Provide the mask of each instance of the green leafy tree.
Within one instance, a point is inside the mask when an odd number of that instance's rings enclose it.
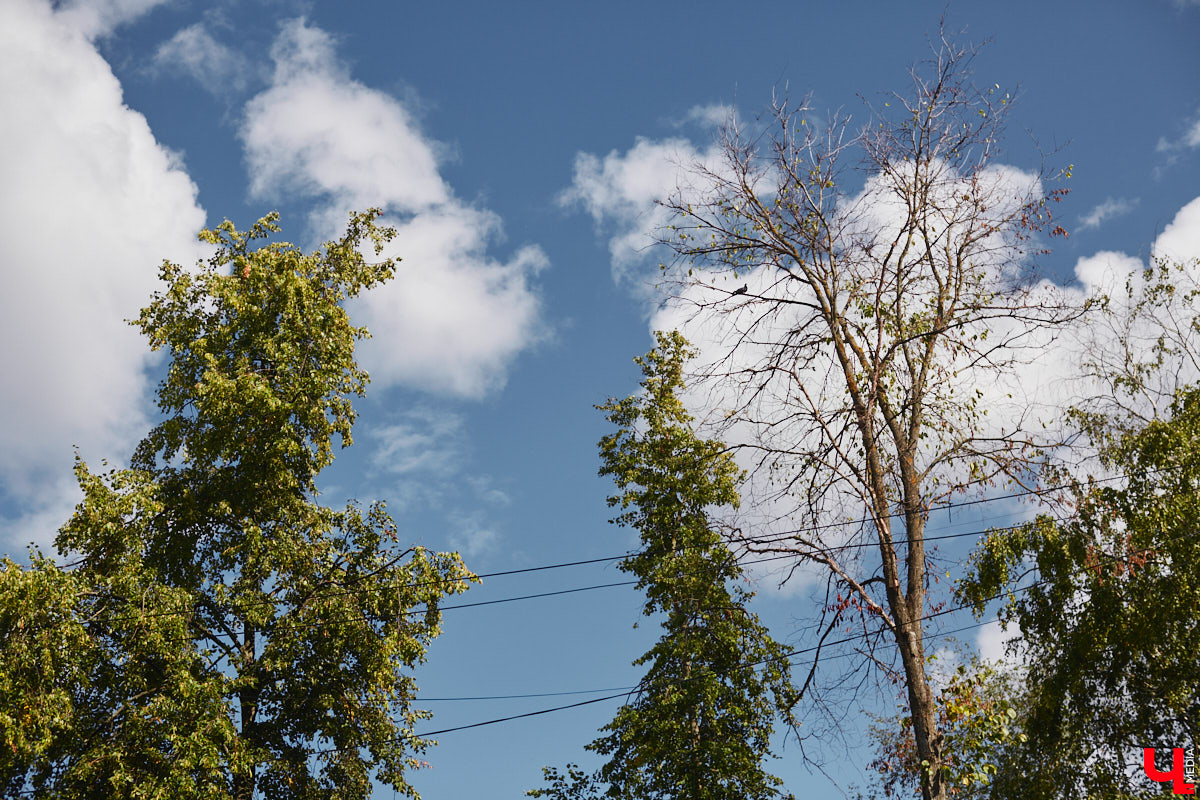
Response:
[[[7,631],[0,646],[0,789],[9,797],[26,790],[38,796],[73,797],[216,798],[229,796],[219,768],[223,760],[236,760],[245,756],[221,694],[221,683],[205,673],[203,657],[190,634],[191,598],[182,590],[162,585],[144,567],[137,515],[161,512],[150,484],[138,473],[114,474],[112,488],[79,467],[85,499],[72,525],[91,524],[104,550],[103,565],[66,571],[36,554],[29,569],[5,559],[0,576],[0,629]]]
[[[1007,748],[1026,739],[1020,721],[1021,693],[1017,674],[999,665],[982,662],[971,656],[949,675],[937,695],[938,725],[943,732],[945,756],[942,769],[948,795],[959,799],[986,797],[997,774]],[[868,766],[880,777],[879,787],[886,798],[920,798],[923,768],[913,741],[911,720],[902,705],[896,717],[878,720],[869,730],[877,748],[877,756]]]
[[[688,800],[755,800],[779,796],[780,781],[762,768],[776,717],[793,722],[790,711],[797,698],[785,653],[745,605],[752,595],[738,584],[744,575],[710,516],[710,508],[738,505],[737,483],[743,475],[722,443],[698,438],[681,400],[683,363],[691,354],[684,337],[676,332],[657,334],[657,348],[637,361],[645,373],[640,394],[599,406],[619,430],[601,439],[602,475],[612,476],[620,493],[608,499],[623,512],[612,521],[639,530],[642,549],[622,562],[620,568],[637,576],[639,588],[646,593],[645,615],[664,614],[662,638],[634,664],[649,666],[635,696],[603,730],[608,733],[587,746],[609,760],[594,776],[570,766],[566,775],[547,769],[548,787],[530,792],[534,796],[558,798],[594,796]]]
[[[358,248],[373,243],[376,254],[395,231],[377,226],[375,212],[352,215],[345,236],[308,255],[289,243],[263,242],[279,230],[273,214],[241,233],[229,221],[200,235],[216,252],[194,271],[166,262],[160,273],[166,285],[135,322],[155,348],[169,351],[169,369],[157,392],[163,418],[137,447],[131,468],[100,476],[77,464],[84,499],[55,541],[60,552],[78,557],[69,572],[36,557],[30,570],[6,562],[0,585],[0,614],[10,631],[0,650],[0,754],[3,786],[63,797],[359,798],[369,796],[372,775],[415,797],[403,774],[430,743],[413,734],[414,724],[430,715],[410,707],[416,689],[410,673],[440,629],[439,600],[473,580],[457,555],[400,547],[395,527],[381,504],[332,510],[317,503],[316,476],[333,461],[334,441],[348,447],[355,415],[350,397],[363,394],[368,377],[354,361],[354,342],[368,333],[351,325],[342,303],[394,274],[393,260],[370,264]]]
[[[1046,517],[1016,532],[991,534],[976,554],[975,573],[961,588],[982,614],[987,597],[1025,583],[1002,610],[1002,618],[1019,626],[1026,649],[1038,655],[1028,661],[1028,701],[1023,722],[1029,740],[1011,751],[1007,769],[1002,765],[993,797],[1006,798],[1146,797],[1161,795],[1164,788],[1147,780],[1141,773],[1142,747],[1189,747],[1200,741],[1200,629],[1200,541],[1195,534],[1195,520],[1200,517],[1200,387],[1181,393],[1170,418],[1152,422],[1139,432],[1121,435],[1104,454],[1111,467],[1129,476],[1125,486],[1095,484],[1078,488],[1076,517],[1063,522]]]
[[[1200,388],[1194,368],[1200,320],[1195,303],[1200,298],[1199,263],[1189,268],[1162,261],[1126,286],[1126,296],[1110,298],[1124,352],[1097,352],[1089,362],[1108,389],[1102,398],[1073,413],[1082,433],[1099,448],[1100,478],[1080,480],[1069,487],[1074,513],[1065,520],[1044,516],[1021,530],[991,533],[975,554],[973,572],[959,589],[981,615],[989,596],[1010,591],[1000,616],[1019,627],[1028,658],[1028,697],[1022,720],[1029,739],[1008,751],[991,796],[998,798],[1131,798],[1170,794],[1170,786],[1151,782],[1142,773],[1142,747],[1196,747],[1200,742],[1200,567],[1200,538],[1195,535],[1200,513]]]

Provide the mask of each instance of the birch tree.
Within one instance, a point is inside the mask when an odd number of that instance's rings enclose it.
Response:
[[[999,618],[1019,629],[1027,658],[1022,715],[1029,738],[1006,750],[990,798],[1152,797],[1168,793],[1171,782],[1156,783],[1144,772],[1145,747],[1159,748],[1159,767],[1170,769],[1173,748],[1190,748],[1193,758],[1200,738],[1200,593],[1200,540],[1194,534],[1200,503],[1200,313],[1200,263],[1160,259],[1107,296],[1107,307],[1083,363],[1096,382],[1095,395],[1069,413],[1095,452],[1086,474],[1067,475],[1073,512],[1064,518],[1045,515],[1018,529],[993,531],[976,549],[969,574],[959,583],[959,594],[983,618],[990,597],[1007,595]]]

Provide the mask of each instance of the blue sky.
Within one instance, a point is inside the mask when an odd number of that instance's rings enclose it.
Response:
[[[153,291],[161,259],[190,262],[203,254],[194,232],[229,217],[242,226],[278,208],[287,238],[308,245],[336,234],[349,209],[379,204],[402,229],[393,251],[405,259],[397,279],[353,309],[377,337],[361,353],[374,378],[351,448],[324,479],[328,501],[384,499],[410,537],[432,547],[460,549],[476,572],[489,572],[612,555],[631,547],[633,535],[608,525],[595,445],[607,428],[593,404],[636,388],[633,356],[648,350],[655,305],[654,265],[666,255],[645,248],[655,200],[674,188],[670,155],[704,155],[729,109],[751,119],[777,94],[810,95],[815,117],[863,114],[862,98],[907,88],[907,68],[924,55],[941,13],[972,42],[990,41],[974,62],[976,80],[1018,96],[1000,163],[1036,170],[1043,150],[1055,166],[1075,165],[1060,219],[1071,232],[1040,263],[1047,277],[1065,286],[1105,265],[1128,272],[1155,253],[1200,256],[1200,3],[1190,0],[973,3],[421,3],[159,2],[155,0],[7,0],[0,9],[0,337],[0,533],[5,551],[22,558],[27,542],[48,543],[76,500],[70,478],[73,444],[88,462],[123,461],[153,418],[151,393],[158,362],[125,324]],[[426,697],[464,697],[601,689],[637,682],[631,661],[648,647],[653,630],[637,623],[641,601],[628,587],[451,611],[418,681]],[[427,797],[516,797],[539,782],[541,765],[577,760],[616,705],[603,704],[445,735],[413,782]],[[624,580],[611,563],[493,578],[461,600],[471,602]],[[589,694],[516,700],[431,701],[435,730],[589,698]],[[763,579],[757,608],[781,640],[799,642],[811,604],[807,588]],[[774,767],[798,796],[841,797],[829,780],[806,772],[791,741]],[[1030,509],[1002,501],[939,521],[946,531],[1007,523]],[[829,771],[843,786],[859,781],[865,752],[828,748]]]

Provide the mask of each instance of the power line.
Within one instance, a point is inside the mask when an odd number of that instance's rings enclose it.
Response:
[[[556,596],[624,586],[635,585],[638,580],[625,581],[597,584],[552,591],[501,598],[491,600],[451,605],[440,605],[436,608],[439,612]],[[924,541],[934,541],[967,537],[976,537],[986,533],[1010,531],[1017,529],[1028,523],[1021,523],[1016,525],[975,530],[933,537],[926,537]],[[752,565],[784,560],[793,560],[804,556],[799,553],[790,552],[760,558],[738,560],[739,565]],[[301,628],[328,624],[330,618],[324,617],[320,619],[269,628],[264,632],[296,630]],[[428,609],[414,609],[404,612],[406,616],[415,617],[428,613]],[[852,545],[854,547],[875,547],[876,543],[869,542]],[[354,615],[343,617],[338,621],[347,621],[354,618]]]
[[[634,580],[583,586],[538,593],[451,605],[437,605],[437,612],[485,606],[570,594],[637,584]],[[265,636],[327,625],[333,622],[347,622],[362,618],[362,613],[347,609],[344,615],[333,617],[325,615],[309,620],[287,620],[287,615],[275,618],[280,622],[263,626],[259,629]],[[553,569],[562,566],[572,566],[611,561],[635,556],[645,551],[633,551],[620,556],[582,560],[481,574],[475,577],[495,577]],[[923,537],[923,541],[930,542],[980,536],[987,533],[1016,530],[1028,522],[1014,525],[973,530],[935,536]],[[111,623],[136,622],[148,619],[195,614],[194,610],[168,609],[143,613],[142,615],[116,618]],[[756,559],[738,559],[740,565],[751,565],[783,560],[803,559],[807,556],[804,552],[789,551],[784,553]],[[308,598],[326,600],[354,595],[363,589],[348,587]],[[443,583],[449,580],[433,580],[403,584],[396,588],[416,588]],[[878,542],[858,542],[840,546],[840,550],[878,547]],[[184,635],[172,639],[180,642],[213,639],[214,635]],[[413,618],[429,613],[429,607],[403,611],[402,616]],[[243,604],[238,610],[274,604],[272,600]],[[368,624],[380,624],[380,620],[367,620]]]
[[[633,585],[639,581],[633,580],[607,583],[525,595],[512,597],[447,606],[439,606],[439,611],[451,610],[498,604],[517,601],[563,595],[599,589]],[[423,610],[413,610],[405,613],[415,616],[426,612]]]
[[[539,698],[545,697],[568,696],[584,694],[592,694],[606,692],[627,692],[637,687],[636,686],[614,687],[599,689],[517,694],[447,697],[416,697],[413,701],[426,702],[463,701],[482,701]]]
[[[438,612],[502,604],[625,586],[635,585],[638,581],[630,580],[583,586],[476,602],[436,606]],[[348,622],[363,617],[357,612],[349,609],[346,614],[334,617],[325,614],[313,620],[298,620],[265,625],[260,630],[265,636],[328,625],[332,622]],[[981,535],[986,533],[1016,530],[1026,523],[1017,525],[968,531],[932,537],[925,537],[924,541],[935,541]],[[783,560],[793,560],[804,557],[803,553],[789,552],[760,558],[738,560],[739,565],[751,565]],[[139,617],[117,618],[114,622],[129,622],[143,619],[186,614],[190,612],[177,610],[155,611]],[[202,635],[176,636],[175,641],[201,641],[214,637]],[[429,608],[419,608],[403,612],[403,616],[413,618],[429,613]],[[322,599],[352,595],[359,590],[345,590],[318,596]],[[873,541],[844,546],[857,548],[862,547],[868,548],[878,546]],[[433,582],[424,582],[420,584],[406,584],[403,586],[427,585]],[[252,607],[262,603],[256,603],[245,606]],[[609,559],[597,559],[587,563]],[[278,617],[282,621],[288,618]],[[522,572],[531,570],[516,570]]]
[[[439,611],[478,607],[632,585],[638,581],[621,581],[497,599],[437,607]],[[494,577],[535,572],[562,567],[605,562],[635,556],[640,550],[618,556],[580,560],[482,574],[476,577]],[[262,632],[268,635],[326,625],[331,622],[348,621],[362,617],[360,613],[354,611],[334,620],[328,616],[306,621],[297,620],[287,624],[264,627]],[[1018,529],[1027,522],[1016,525],[925,537],[922,541],[936,541],[983,535],[984,533]],[[804,553],[788,552],[783,554],[759,559],[740,560],[739,563],[747,565],[804,557]],[[165,610],[128,618],[124,621],[134,621],[145,618],[187,614],[192,612],[177,610]],[[1036,493],[1028,491],[1009,495],[963,502],[959,506],[972,505]],[[342,591],[321,595],[320,599],[353,594],[360,590],[345,587]],[[862,542],[843,545],[841,549],[877,547],[878,542]],[[408,583],[400,587],[415,588],[445,582],[445,580]],[[214,637],[186,635],[178,637],[179,641],[199,641]],[[429,609],[405,611],[404,616],[413,617],[428,613]],[[789,537],[790,533],[782,536],[758,537],[762,541]],[[1123,475],[1103,479],[1107,481],[1129,476]],[[266,605],[266,600],[262,602],[248,605]],[[367,620],[367,624],[379,624],[375,621]],[[832,527],[837,524],[831,523],[821,527]]]
[[[414,735],[422,738],[441,734],[486,726],[519,719],[542,715],[610,700],[626,696],[630,693],[626,691],[604,697],[592,699],[571,704],[538,710],[480,722]],[[344,748],[332,748],[314,751],[314,753],[323,753],[336,752]]]
[[[538,716],[627,696],[639,687],[635,686],[619,693],[578,702],[430,732],[414,734],[422,737],[486,726],[523,718]],[[463,608],[495,604],[633,584],[637,581],[624,581],[521,596],[459,605],[445,608]],[[816,652],[820,649],[883,635],[887,629],[866,632],[790,651],[777,658],[787,659],[790,666],[797,666],[790,658]],[[587,563],[596,563],[624,558],[628,555],[623,556],[555,564],[486,574],[490,577],[528,572]],[[969,606],[957,606],[928,613],[908,622],[908,624],[916,624],[971,608]],[[1014,530],[1022,525],[963,532],[934,537],[925,537],[925,541],[957,538],[1001,530]],[[1011,594],[1030,591],[1040,585],[1047,583],[1050,579],[1043,579],[1026,586],[1011,590]],[[929,634],[929,638],[981,627],[987,622],[966,626],[949,632]],[[580,690],[575,692],[533,694],[528,697],[590,693],[603,690]],[[751,560],[744,563],[756,563],[797,556],[790,553],[765,559]],[[998,497],[966,502],[958,505],[971,505],[1005,498]],[[986,603],[1004,596],[1010,592],[1001,592],[985,599]],[[313,754],[333,752],[341,748],[328,748],[321,750],[313,750]],[[846,657],[853,654],[847,653],[834,653],[826,658]],[[745,665],[751,667],[775,659],[765,659]],[[437,582],[428,581],[416,583],[409,586],[429,585]],[[1093,564],[1072,571],[1079,572],[1094,568]],[[464,700],[474,698],[436,698],[443,701],[459,699]],[[146,616],[157,616],[163,613],[185,613],[181,612],[161,612]],[[861,543],[862,546],[875,546],[876,543]],[[885,646],[898,646],[893,641]],[[1108,561],[1121,560],[1118,556]],[[1111,480],[1126,476],[1114,476]],[[329,624],[327,618],[321,623]],[[353,593],[348,588],[345,593]],[[1036,492],[1023,492],[1027,495]],[[426,613],[426,611],[408,613]]]
[[[521,699],[529,699],[610,692],[619,692],[613,697],[625,695],[638,688],[638,684],[629,686],[549,692],[495,695],[433,697],[417,696],[413,701],[419,703],[434,702],[485,701]],[[931,633],[926,638],[937,638],[979,628],[991,623],[986,621],[971,624],[950,630]],[[836,653],[825,657],[829,659],[849,656],[853,653]],[[804,653],[800,650],[791,652],[785,657],[790,658]],[[884,646],[895,647],[895,642],[887,642]],[[792,666],[799,666],[802,662],[788,662]],[[763,662],[755,662],[747,666],[753,666]],[[964,610],[964,606],[954,610]],[[836,645],[827,641],[826,645]],[[865,634],[858,634],[859,639]],[[444,732],[438,731],[427,735]],[[567,708],[575,706],[563,706]]]
[[[617,561],[638,556],[646,551],[629,551],[619,555],[563,562],[477,574],[473,576],[480,579],[524,574],[561,568]],[[439,606],[438,611],[502,603],[632,584],[637,581],[629,581],[574,588],[566,590],[448,606]],[[992,531],[1014,530],[1027,522],[1012,526],[972,530],[958,533],[922,537],[923,542],[934,542],[982,535]],[[131,622],[170,616],[184,616],[195,613],[194,610],[166,609],[147,612],[136,617],[116,618],[113,622]],[[738,544],[751,543],[763,544],[794,538],[802,530],[797,530],[763,537],[750,537],[737,540]],[[781,555],[760,559],[740,559],[738,563],[746,565],[793,558],[802,559],[807,555],[798,551],[789,551]],[[419,588],[468,580],[445,578],[404,583],[395,588]],[[326,600],[342,596],[353,595],[362,590],[351,586],[344,586],[339,589],[307,598]],[[974,505],[1038,493],[1033,491],[962,502],[953,507]],[[878,547],[878,542],[858,542],[829,547],[838,551]],[[273,600],[261,600],[239,605],[238,610],[284,604]],[[809,531],[867,522],[869,517],[854,521],[826,524],[803,529]],[[327,620],[293,623],[295,628],[326,624]],[[407,617],[427,613],[427,608],[404,612]],[[264,632],[291,628],[292,626],[264,627]],[[188,638],[195,640],[210,638],[201,636]]]
[[[562,562],[476,574],[474,578],[502,577],[576,566],[617,561],[638,556],[646,551],[628,551],[619,555]],[[841,522],[826,523],[760,537],[749,537],[738,539],[737,544],[767,544],[796,538],[800,534],[871,522],[874,518],[869,516]],[[1003,495],[945,504],[929,509],[928,513],[1035,495],[1041,496],[1059,490],[1045,487],[1045,489],[1027,489]],[[540,594],[442,607],[438,610],[496,604],[559,594],[587,591],[624,584],[613,583]],[[921,537],[924,542],[940,541],[981,535],[990,531],[1012,530],[1020,525],[933,536]],[[113,622],[136,621],[159,617],[194,614],[193,610],[170,609],[143,613],[137,617],[117,618]],[[469,579],[442,578],[408,583],[395,588],[419,588],[458,582]],[[836,551],[877,547],[879,542],[857,542],[828,547]],[[350,586],[343,586],[340,590],[323,593],[317,597],[324,600],[343,595],[352,595],[361,590]],[[295,629],[328,623],[327,619],[295,623],[291,626],[268,628],[263,631]],[[790,551],[776,558],[742,561],[738,563],[749,564],[792,557],[804,558],[806,553]],[[277,604],[275,600],[261,600],[239,605],[238,611]],[[1130,472],[1093,481],[1093,483],[1105,483],[1130,477]],[[416,616],[428,610],[405,612],[406,616]],[[181,637],[181,641],[210,638],[212,637]],[[891,519],[902,516],[902,512],[896,512],[885,517]],[[363,576],[355,581],[367,580],[370,576]]]
[[[617,691],[607,696],[570,704],[552,707],[524,713],[422,733],[413,735],[421,738],[496,724],[524,718],[543,715],[628,696],[640,687],[641,684],[609,690],[583,690],[567,692],[493,696],[450,698],[414,698],[419,701],[479,700],[526,698],[591,693],[598,691]],[[981,627],[987,622],[972,624],[948,631],[932,634],[929,638],[946,636]],[[853,653],[838,653],[827,658],[847,657]],[[313,752],[318,753],[334,752],[342,748],[332,748]],[[799,665],[794,662],[788,662],[793,666]],[[887,645],[894,647],[894,642]],[[801,653],[797,650],[793,655]],[[746,666],[753,666],[759,662]]]
[[[510,721],[553,713],[629,696],[633,692],[640,688],[639,684],[620,690],[614,694],[579,702],[563,705],[432,731],[411,734],[419,738],[424,738],[447,733],[483,727]],[[815,651],[819,647],[835,645],[866,638],[877,633],[873,632],[796,650],[784,655],[785,659]],[[578,694],[604,690],[581,690],[574,692],[488,697],[478,699],[505,699],[523,697],[551,696],[561,694]],[[936,634],[931,634],[929,638],[948,635],[980,627],[988,623],[984,622],[970,625],[950,631]],[[324,754],[346,749],[336,747],[314,750],[312,754]],[[826,658],[846,657],[853,654],[847,653],[838,653]],[[442,701],[475,699],[463,697],[464,698],[436,698]],[[766,661],[751,662],[744,666],[755,666]],[[969,607],[961,606],[952,610],[956,611],[963,610]],[[1032,589],[1035,584],[1016,591]],[[894,642],[886,644],[893,647],[897,646]],[[788,661],[789,665],[796,666],[795,662]],[[414,698],[416,702],[424,698]]]
[[[640,684],[620,693],[579,703],[570,704],[502,718],[415,735],[421,737],[490,725],[531,716],[541,715],[625,696],[639,688]],[[790,659],[796,656],[813,653],[822,648],[880,636],[886,633],[886,628],[858,634],[793,650],[778,657],[763,659],[743,665],[749,667],[757,666],[779,658],[786,659],[790,666],[800,665]],[[925,614],[909,622],[909,624],[918,624],[953,613],[971,609],[971,605],[961,605]],[[1048,577],[1022,587],[997,593],[984,599],[985,603],[1002,597],[1027,592],[1051,581]],[[925,637],[930,639],[974,629],[990,624],[989,620],[971,624],[948,631],[932,633]],[[1090,565],[1086,565],[1071,570],[1071,575],[1093,570],[1098,564],[1122,561],[1121,557],[1115,556]],[[825,658],[847,657],[852,653],[836,653]],[[313,751],[317,753],[333,752],[340,748]],[[899,647],[895,641],[883,645],[889,647]],[[444,701],[456,698],[439,698]],[[1178,540],[1183,535],[1172,538]],[[583,693],[589,690],[579,690]]]

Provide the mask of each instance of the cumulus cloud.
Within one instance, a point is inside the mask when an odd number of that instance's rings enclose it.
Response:
[[[1184,145],[1190,148],[1200,147],[1200,116],[1191,125],[1185,133],[1181,140]]]
[[[689,109],[679,124],[693,123],[712,128],[718,128],[730,122],[734,116],[734,110],[732,106],[719,103],[696,105]]]
[[[776,343],[797,337],[817,300],[810,287],[767,265],[737,272],[696,269],[651,315],[651,329],[679,330],[701,351],[693,370],[709,377],[692,382],[686,402],[716,435],[738,448],[738,460],[751,476],[742,487],[743,503],[737,525],[759,537],[799,530],[830,548],[861,539],[868,530],[858,523],[866,514],[866,499],[853,480],[832,484],[798,467],[797,453],[813,453],[821,461],[832,446],[826,424],[836,431],[851,420],[839,366],[830,348],[813,345],[804,358],[775,362]],[[1061,419],[1061,406],[1053,402],[1073,389],[1063,381],[1051,388],[1032,379],[1038,374],[1061,375],[1063,370],[1047,368],[1049,330],[1021,336],[1016,324],[1001,318],[979,322],[956,333],[969,345],[971,334],[987,331],[995,342],[1013,338],[1017,347],[991,354],[1006,366],[985,376],[971,376],[969,348],[944,363],[946,373],[962,372],[958,382],[936,381],[928,398],[931,430],[919,457],[920,465],[941,461],[942,502],[957,499],[948,488],[970,480],[965,459],[944,460],[944,447],[962,437],[977,437],[980,448],[1018,430],[1040,437],[1042,425]],[[890,182],[906,180],[901,170],[891,176],[872,176],[857,196],[845,198],[831,215],[831,225],[844,245],[838,276],[850,284],[873,281],[873,252],[882,252],[899,233],[905,213]],[[1035,176],[1009,167],[995,167],[977,176],[969,192],[966,180],[948,177],[940,188],[941,223],[931,219],[928,230],[953,250],[963,234],[956,221],[965,217],[967,194],[1002,218],[1042,193]],[[968,244],[974,262],[988,264],[996,292],[1010,292],[1026,278],[1016,239],[995,234]],[[1024,288],[1029,307],[1050,309],[1080,299],[1048,284]],[[790,591],[803,591],[809,579],[824,570],[809,566],[791,577]],[[919,309],[921,292],[932,294],[932,287],[915,281],[906,286],[906,302]],[[844,569],[863,556],[863,551],[843,551]],[[981,416],[961,413],[979,395]],[[872,323],[865,316],[857,321],[869,329]]]
[[[425,140],[408,111],[395,98],[351,80],[347,67],[337,60],[333,39],[325,32],[297,20],[285,24],[271,52],[276,67],[271,87],[248,103],[242,133],[251,180],[251,195],[272,198],[293,192],[341,206],[383,205],[401,212],[422,212],[449,202],[451,192],[440,176],[434,150]]]
[[[1110,197],[1094,208],[1087,214],[1080,218],[1080,230],[1086,230],[1098,228],[1108,220],[1127,214],[1135,208],[1138,200],[1115,199]]]
[[[492,506],[503,507],[512,504],[512,498],[508,493],[496,487],[495,482],[490,476],[474,476],[467,479],[468,484],[479,501]]]
[[[541,303],[529,279],[549,264],[543,252],[536,246],[521,247],[505,262],[493,260],[486,253],[487,241],[499,232],[500,220],[490,212],[451,203],[397,224],[400,233],[385,254],[404,258],[395,281],[368,294],[355,308],[374,336],[360,346],[363,361],[376,384],[401,385],[467,397],[478,397],[503,385],[511,360],[542,337]]]
[[[495,550],[499,542],[499,535],[494,526],[491,525],[482,511],[454,512],[449,515],[449,521],[451,525],[450,545],[472,560]]]
[[[135,316],[157,286],[157,265],[165,258],[188,264],[203,254],[194,237],[205,221],[194,185],[172,154],[157,142],[144,117],[124,105],[120,83],[88,38],[148,8],[152,3],[73,3],[56,13],[43,0],[13,0],[6,4],[4,25],[0,26],[0,168],[6,179],[0,197],[0,262],[6,266],[5,291],[0,293],[0,369],[6,377],[0,395],[0,492],[23,518],[7,522],[5,539],[10,546],[36,539],[45,544],[75,502],[70,471],[74,444],[88,460],[123,456],[146,428],[149,351],[140,336],[122,320]]]
[[[1194,326],[1200,319],[1192,300],[1200,285],[1200,197],[1185,205],[1152,244],[1150,262],[1121,252],[1101,252],[1079,259],[1075,268],[1076,290],[1081,296],[1106,297],[1108,313],[1094,313],[1085,323],[1068,329],[1043,360],[1043,371],[1032,378],[1046,385],[1053,376],[1077,376],[1071,381],[1059,381],[1077,387],[1075,394],[1057,401],[1064,405],[1085,405],[1097,411],[1132,421],[1166,415],[1177,390],[1200,380],[1200,331]],[[1140,307],[1147,267],[1169,264],[1169,280],[1176,291],[1147,307]],[[1098,374],[1117,374],[1137,363],[1148,367],[1136,393],[1095,378]],[[1088,449],[1078,448],[1079,464],[1098,476],[1106,473]],[[1171,368],[1148,368],[1164,356]]]
[[[993,620],[984,625],[980,630],[977,636],[977,645],[980,657],[985,661],[996,662],[1015,669],[1020,667],[1021,661],[1019,654],[1013,651],[1011,644],[1019,640],[1020,634],[1017,626],[1005,627],[997,620]]]
[[[654,249],[658,234],[669,219],[669,213],[658,204],[676,192],[688,193],[695,190],[697,165],[715,169],[720,162],[720,151],[715,145],[703,150],[686,139],[676,138],[658,141],[639,138],[633,147],[624,153],[613,150],[602,159],[590,153],[581,153],[576,156],[572,185],[559,196],[562,206],[582,208],[591,216],[599,230],[610,234],[609,247],[614,277],[621,279],[633,278],[637,267],[661,254]]]
[[[1200,198],[1197,198],[1183,207],[1157,238],[1152,249],[1153,257],[1170,259],[1181,262],[1200,258]]]
[[[116,28],[141,16],[155,7],[163,4],[167,0],[67,0],[58,4],[56,16],[61,24],[80,33],[91,40],[112,33]]]
[[[392,474],[406,476],[428,476],[441,480],[448,479],[462,468],[466,444],[463,418],[460,414],[424,406],[420,406],[404,412],[390,423],[373,427],[368,433],[368,441],[372,449],[371,462],[376,469]]]
[[[362,360],[378,386],[401,385],[454,395],[476,398],[503,385],[510,362],[542,336],[541,305],[531,280],[548,262],[537,246],[520,247],[506,260],[488,254],[503,232],[498,216],[457,199],[438,171],[438,145],[425,138],[408,109],[394,97],[352,80],[345,65],[338,60],[333,39],[322,30],[295,19],[284,25],[271,53],[276,67],[270,87],[247,103],[242,131],[254,197],[300,196],[314,200],[313,225],[321,236],[335,236],[350,211],[379,205],[389,212],[385,221],[399,228],[399,235],[384,253],[405,259],[395,280],[360,299],[354,311],[375,336],[361,347]]]
[[[470,500],[464,490],[465,475],[470,459],[470,447],[463,415],[447,409],[418,405],[390,415],[388,422],[369,426],[357,434],[356,442],[369,456],[366,473],[372,484],[372,493],[385,498],[394,508],[406,511],[420,511],[439,508],[457,508]]]
[[[156,69],[176,72],[190,76],[208,91],[218,96],[223,96],[231,89],[238,91],[245,89],[252,67],[244,56],[218,41],[210,34],[205,24],[197,23],[180,30],[157,48],[153,60]]]
[[[807,288],[771,267],[747,265],[746,271],[701,271],[671,288],[672,296],[657,294],[650,328],[682,331],[701,352],[695,370],[713,377],[690,386],[687,404],[727,442],[739,447],[739,461],[747,468],[763,467],[764,445],[785,453],[810,449],[814,418],[849,413],[832,353],[818,349],[810,359],[764,373],[771,342],[797,335],[806,305],[816,301]],[[951,422],[956,402],[978,396],[986,414],[968,421],[972,435],[1003,437],[1019,430],[1050,444],[1067,434],[1063,410],[1098,391],[1079,367],[1087,361],[1124,348],[1150,348],[1153,339],[1139,328],[1091,327],[1091,317],[1069,326],[1052,326],[1029,334],[1020,319],[987,320],[988,342],[1011,342],[991,357],[1011,357],[1005,368],[978,374],[964,354],[946,364],[947,373],[957,375],[931,401],[946,409]],[[689,165],[719,163],[713,151],[703,152],[684,139],[640,140],[628,152],[578,156],[573,184],[563,198],[588,212],[609,238],[615,276],[627,275],[634,265],[670,257],[661,248],[651,249],[667,216],[655,202],[681,187],[702,197],[703,187],[690,186]],[[993,234],[972,244],[973,259],[988,263],[995,290],[1005,296],[1020,292],[1031,307],[1077,307],[1101,291],[1117,296],[1129,281],[1137,282],[1146,263],[1123,253],[1100,253],[1078,261],[1075,280],[1061,285],[1031,275],[1021,241]],[[829,222],[847,249],[841,254],[847,282],[869,278],[855,272],[856,257],[869,262],[871,249],[897,230],[903,214],[887,181],[903,179],[903,169],[888,177],[869,175],[861,194],[843,199]],[[945,231],[934,221],[934,236],[948,236],[947,247],[953,247],[952,225],[973,209],[956,207],[957,197],[977,194],[988,213],[1002,216],[1043,193],[1034,176],[1004,165],[986,169],[970,189],[947,178],[940,207],[945,213]],[[743,489],[743,519],[759,536],[794,529],[795,498],[788,481],[797,477],[785,463],[776,470],[757,469]],[[1154,244],[1153,253],[1182,259],[1200,254],[1200,198],[1183,208]],[[801,479],[803,501],[816,503],[817,518],[831,521],[860,519],[864,501],[852,491],[833,491],[817,499]],[[822,533],[827,542],[837,543],[857,534],[849,525]],[[1098,222],[1121,211],[1121,200],[1093,211]],[[931,432],[930,446],[957,433],[952,426]],[[753,374],[776,376],[768,381],[738,381]],[[942,469],[964,469],[965,464],[945,464]],[[908,286],[909,301],[919,286]]]
[[[626,152],[613,151],[603,158],[584,153],[577,157],[573,185],[562,195],[563,203],[583,208],[608,235],[614,274],[620,280],[637,268],[670,255],[654,247],[670,217],[659,201],[671,196],[700,201],[709,189],[704,173],[720,176],[725,166],[718,145],[701,150],[684,138],[659,141],[640,139]],[[764,363],[769,346],[751,343],[775,341],[795,329],[807,301],[813,300],[797,282],[780,279],[780,273],[764,266],[735,274],[712,271],[676,287],[674,297],[657,296],[651,326],[657,329],[679,329],[700,347],[705,363],[724,365],[713,370],[725,374]],[[898,228],[906,213],[891,182],[902,177],[871,176],[858,196],[846,198],[839,208],[834,226],[863,256]],[[968,211],[960,197],[969,193],[989,209],[989,214],[1001,219],[1043,191],[1035,176],[1010,167],[994,166],[983,171],[969,188],[965,179],[946,178],[942,187],[947,230]],[[975,257],[993,262],[996,280],[1011,283],[1022,279],[1016,241],[996,234],[972,245]],[[703,407],[710,412],[733,408],[739,403],[734,389],[706,386]],[[807,366],[812,387],[824,386],[834,365],[819,358]],[[779,313],[764,314],[759,301],[772,297],[786,300]],[[842,402],[831,395],[815,401],[819,406]],[[768,393],[759,399],[768,404],[783,400]],[[735,355],[729,350],[732,341],[740,342]],[[753,326],[754,334],[746,339],[741,336]],[[855,259],[847,253],[847,265]]]

